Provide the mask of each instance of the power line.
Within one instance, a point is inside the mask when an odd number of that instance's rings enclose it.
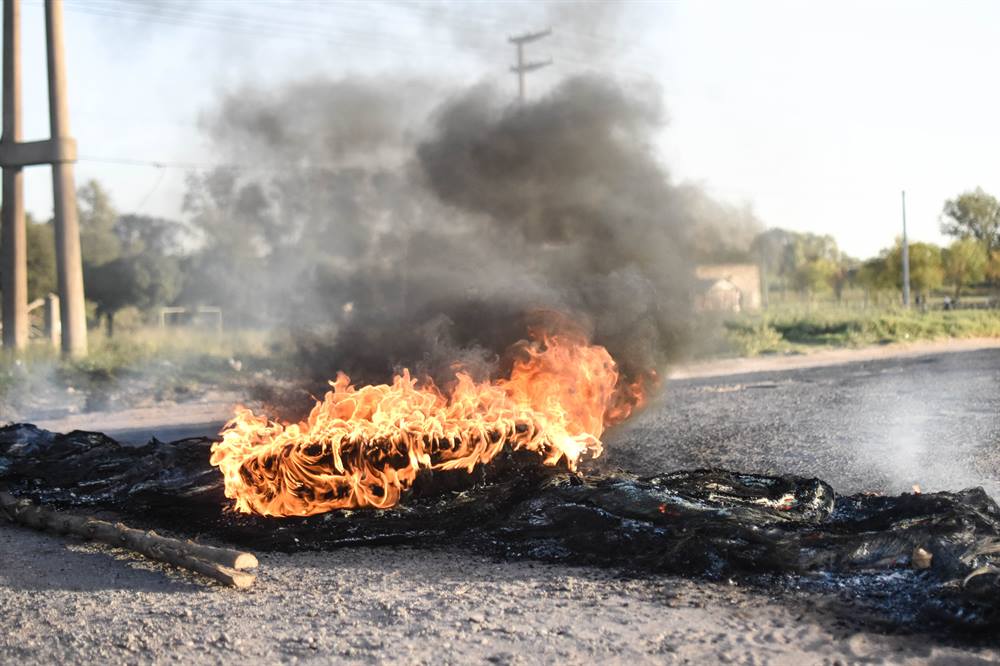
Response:
[[[145,205],[151,197],[158,189],[164,179],[167,172],[166,168],[160,168],[158,177],[153,185],[134,208],[135,212],[139,214],[143,212]]]
[[[171,26],[209,29],[235,36],[306,40],[350,46],[360,50],[390,52],[405,57],[426,55],[425,49],[408,46],[407,37],[396,32],[346,29],[342,27],[335,29],[312,22],[306,23],[268,16],[251,16],[207,10],[194,11],[180,6],[149,5],[111,0],[91,0],[66,5],[68,11],[96,17],[138,21]],[[391,17],[377,16],[369,12],[358,13],[359,5],[336,3],[338,12],[353,11],[355,16],[371,17],[381,25],[393,22]],[[560,53],[560,61],[583,67],[605,69],[606,65]],[[649,71],[619,64],[613,68],[616,73],[643,78],[654,77]],[[483,45],[466,44],[457,47],[475,51],[483,57],[496,55],[496,51]],[[430,43],[446,48],[456,48],[456,44],[427,38],[426,34],[419,38],[420,45]],[[492,20],[469,17],[463,21],[490,23]],[[573,35],[601,41],[596,36],[580,33]],[[303,10],[300,4],[292,3],[281,9],[293,8]],[[562,52],[567,52],[567,47],[557,39],[556,44]],[[602,40],[608,44],[621,44],[610,40]],[[576,53],[580,50],[570,48],[568,52]],[[400,22],[396,16],[396,26],[407,22]]]
[[[453,11],[447,12],[447,19],[454,23],[464,23],[468,25],[475,25],[493,30],[501,23],[501,17],[495,14],[491,16],[486,14],[477,15],[469,12],[469,5],[464,5],[461,10],[461,14],[457,14]],[[560,34],[574,39],[591,41],[598,44],[621,46],[623,42],[603,35],[575,30],[564,29],[560,27]],[[421,13],[427,16],[426,21],[432,21],[445,14],[435,9],[425,9],[425,3],[403,1],[389,2],[388,3],[415,13]],[[537,6],[539,3],[524,3],[529,6]]]
[[[86,156],[80,155],[76,161],[83,162],[100,163],[159,168],[178,168],[195,169],[214,168],[223,165],[219,164],[201,164],[185,162],[169,162],[123,158]]]
[[[218,169],[229,169],[249,172],[258,171],[291,171],[304,169],[309,170],[335,170],[346,168],[346,164],[326,163],[303,164],[299,162],[267,163],[207,162],[168,161],[121,157],[80,155],[77,159],[78,162],[98,164],[105,164],[145,168],[168,169],[175,169],[191,171],[206,171]]]
[[[132,6],[119,3],[108,4],[70,5],[66,9],[76,13],[98,17],[138,21],[180,27],[189,27],[209,29],[235,36],[307,40],[351,46],[360,49],[387,51],[406,58],[427,53],[422,49],[404,47],[398,36],[383,32],[334,30],[311,24],[227,14],[212,13],[204,11],[193,12],[165,9],[150,11],[143,6]]]
[[[287,37],[300,41],[305,38],[369,48],[384,48],[386,44],[372,44],[370,37],[374,35],[380,39],[395,39],[395,44],[399,46],[398,36],[383,32],[331,32],[322,26],[280,19],[273,20],[263,17],[235,16],[215,11],[189,11],[183,7],[160,4],[155,6],[109,0],[92,0],[88,3],[81,2],[67,3],[67,10],[91,16],[208,29],[245,36]],[[254,171],[274,169],[283,170],[297,165],[265,167],[259,164],[209,163],[151,160],[98,156],[80,156],[80,162],[112,164],[145,168],[178,169],[193,171],[226,168]],[[551,35],[551,30],[509,38],[510,42],[517,45],[519,53],[518,65],[511,68],[519,77],[521,98],[524,94],[523,78],[526,73],[551,64],[551,60],[544,62],[525,62],[523,58],[523,45]],[[559,60],[584,67],[593,66],[583,60],[567,55]],[[404,48],[390,49],[405,56],[413,54]],[[360,6],[337,4],[339,11],[347,7],[355,11]],[[338,165],[315,165],[311,168],[339,168]],[[637,73],[639,77],[653,76],[646,72]],[[354,41],[354,37],[363,37],[365,41]],[[289,5],[300,8],[297,3]],[[482,19],[469,18],[473,21]]]

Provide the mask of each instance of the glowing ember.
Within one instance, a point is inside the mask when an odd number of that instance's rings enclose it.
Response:
[[[514,349],[516,356],[509,378],[477,383],[465,372],[456,372],[454,385],[444,391],[431,381],[416,381],[406,370],[389,384],[354,387],[342,372],[330,384],[332,388],[300,424],[282,424],[240,407],[222,433],[223,441],[212,447],[211,463],[224,473],[226,496],[235,500],[236,510],[270,516],[306,516],[338,509],[366,507],[385,508],[395,505],[422,470],[473,470],[477,465],[486,464],[507,447],[537,452],[545,465],[565,464],[573,470],[584,456],[598,457],[602,451],[600,438],[606,426],[627,418],[643,401],[642,382],[620,383],[617,366],[605,347],[589,344],[581,334],[562,330],[558,333],[536,332]]]

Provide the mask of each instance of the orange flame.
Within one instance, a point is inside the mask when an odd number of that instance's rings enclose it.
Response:
[[[534,334],[532,341],[519,343],[510,378],[477,383],[466,372],[456,371],[454,386],[445,392],[431,381],[418,382],[405,370],[389,384],[354,387],[342,372],[303,422],[292,424],[278,423],[241,406],[221,434],[223,440],[212,447],[211,464],[219,467],[224,476],[226,496],[234,500],[237,511],[268,516],[308,516],[333,510],[365,507],[386,508],[396,505],[421,470],[472,470],[478,465],[488,463],[506,447],[537,452],[545,466],[564,462],[572,471],[585,456],[598,457],[602,451],[601,436],[606,426],[624,420],[643,400],[643,381],[620,385],[617,366],[604,346],[591,345],[577,333]]]

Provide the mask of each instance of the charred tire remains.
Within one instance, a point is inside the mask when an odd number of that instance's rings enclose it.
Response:
[[[224,496],[222,479],[208,463],[212,439],[191,439],[128,448],[99,433],[54,434],[23,423],[0,429],[0,486],[12,494],[58,508],[92,508],[115,511],[137,527],[169,529],[186,536],[206,537],[258,550],[315,550],[379,544],[456,545],[504,558],[526,558],[617,568],[633,574],[670,573],[829,593],[850,585],[878,621],[904,627],[934,626],[943,631],[972,631],[986,635],[1000,627],[1000,507],[981,489],[895,496],[866,495],[838,496],[824,481],[791,476],[767,476],[714,469],[686,471],[643,477],[622,473],[594,477],[538,465],[532,453],[507,452],[470,474],[463,470],[422,474],[400,504],[390,509],[342,511],[302,518],[269,518],[235,513]]]

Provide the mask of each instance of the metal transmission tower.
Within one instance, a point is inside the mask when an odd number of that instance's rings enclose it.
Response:
[[[517,52],[517,65],[510,68],[513,73],[517,74],[518,78],[518,99],[522,104],[525,100],[525,74],[552,64],[551,58],[544,62],[525,62],[524,57],[524,45],[541,39],[551,34],[551,28],[546,30],[534,33],[529,33],[514,37],[509,37],[509,42],[515,44]]]
[[[73,355],[86,354],[87,338],[81,255],[73,164],[76,160],[76,141],[70,136],[66,88],[65,57],[63,47],[63,0],[45,0],[45,8],[50,126],[51,139],[21,142],[20,0],[4,0],[3,27],[3,136],[0,140],[0,166],[3,170],[3,201],[2,232],[4,243],[0,264],[3,280],[3,342],[5,347],[16,349],[25,347],[28,337],[25,227],[22,170],[24,166],[47,164],[52,165],[56,255],[63,352]]]

